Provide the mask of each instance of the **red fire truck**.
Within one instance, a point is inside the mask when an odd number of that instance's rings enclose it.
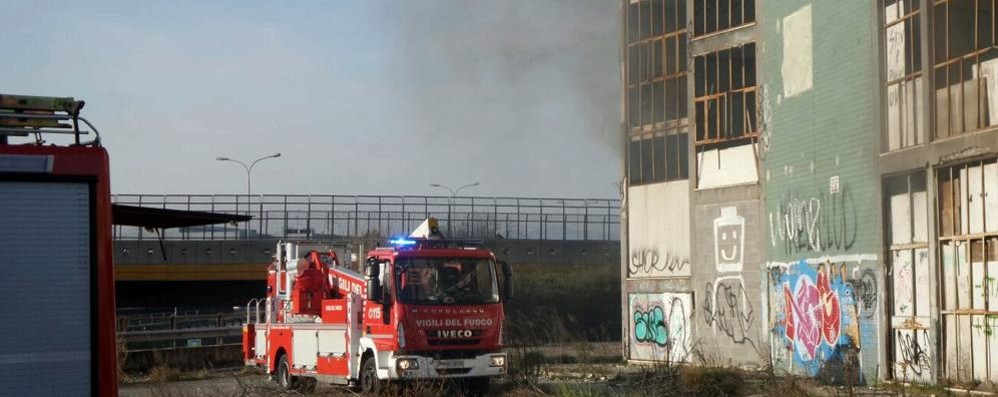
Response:
[[[487,392],[491,378],[506,373],[507,357],[503,350],[503,302],[512,296],[512,275],[508,264],[496,261],[492,252],[473,242],[444,240],[435,219],[430,218],[408,237],[390,240],[390,246],[369,251],[361,274],[339,264],[336,249],[316,243],[279,243],[276,258],[268,273],[267,297],[248,304],[243,341],[244,358],[247,365],[263,367],[284,389],[312,385],[316,382],[355,386],[368,393],[377,393],[389,382],[450,379],[462,387],[466,394],[481,395]]]
[[[89,143],[80,141],[88,132],[80,129],[81,122],[97,135],[97,130],[78,114],[85,103],[71,98],[0,95],[0,249],[5,281],[3,326],[0,331],[0,394],[27,396],[117,396],[114,287],[112,262],[111,211],[108,154],[100,145],[99,135]]]

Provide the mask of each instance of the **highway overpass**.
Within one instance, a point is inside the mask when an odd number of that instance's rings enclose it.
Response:
[[[437,217],[442,229],[449,237],[481,239],[500,258],[523,268],[574,266],[615,266],[619,261],[619,200],[553,198],[410,196],[272,195],[122,195],[113,196],[113,203],[132,206],[253,216],[252,220],[230,224],[164,229],[146,229],[130,226],[114,226],[114,245],[117,286],[120,306],[191,305],[200,305],[209,296],[208,301],[226,304],[241,302],[246,298],[262,294],[263,283],[277,240],[336,240],[349,244],[357,257],[389,237],[404,235],[428,217]]]

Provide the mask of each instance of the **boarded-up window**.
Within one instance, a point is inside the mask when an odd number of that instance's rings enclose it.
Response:
[[[889,311],[891,316],[891,344],[893,376],[897,379],[931,382],[930,371],[931,363],[927,354],[911,354],[913,350],[921,352],[930,349],[928,333],[932,322],[930,316],[930,271],[928,241],[928,218],[929,214],[925,178],[923,172],[889,178],[885,182],[885,219],[887,224],[889,257],[890,263],[888,279],[891,287]]]
[[[921,64],[921,14],[918,1],[906,0],[882,0],[881,4],[884,12],[886,87],[887,112],[886,117],[886,149],[890,151],[912,146],[923,143],[924,127],[922,110],[924,87],[924,80]]]
[[[942,322],[943,366],[945,378],[961,381],[998,381],[998,342],[992,333],[998,330],[998,260],[998,161],[992,159],[939,169],[937,176],[940,260]]]
[[[628,171],[630,184],[636,185],[688,178],[687,165],[678,163],[684,157],[673,143],[688,142],[687,55],[686,2],[681,0],[636,0],[630,2],[627,8],[626,67],[626,110],[630,145],[628,149],[629,163]]]
[[[932,8],[933,56],[933,89],[932,100],[935,117],[935,138],[943,138],[979,130],[998,124],[998,102],[995,98],[998,93],[998,49],[995,45],[995,0],[944,0],[935,2]]]

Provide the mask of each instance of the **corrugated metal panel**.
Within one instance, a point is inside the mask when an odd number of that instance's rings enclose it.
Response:
[[[90,280],[91,254],[89,186],[79,183],[0,182],[0,248],[4,290],[2,294],[3,326],[0,331],[0,389],[17,395],[74,396],[90,395],[91,390],[91,327]]]

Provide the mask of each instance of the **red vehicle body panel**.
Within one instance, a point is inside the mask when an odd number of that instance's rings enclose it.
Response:
[[[92,363],[92,369],[95,373],[94,380],[96,396],[117,396],[118,392],[116,359],[115,306],[114,278],[112,256],[112,219],[109,176],[109,158],[106,150],[101,147],[67,146],[0,145],[0,154],[53,156],[53,168],[51,174],[25,174],[26,178],[67,177],[79,177],[91,180],[94,186],[94,235],[96,250],[95,261],[97,306],[91,309],[96,311],[96,330],[94,352],[95,359]]]

